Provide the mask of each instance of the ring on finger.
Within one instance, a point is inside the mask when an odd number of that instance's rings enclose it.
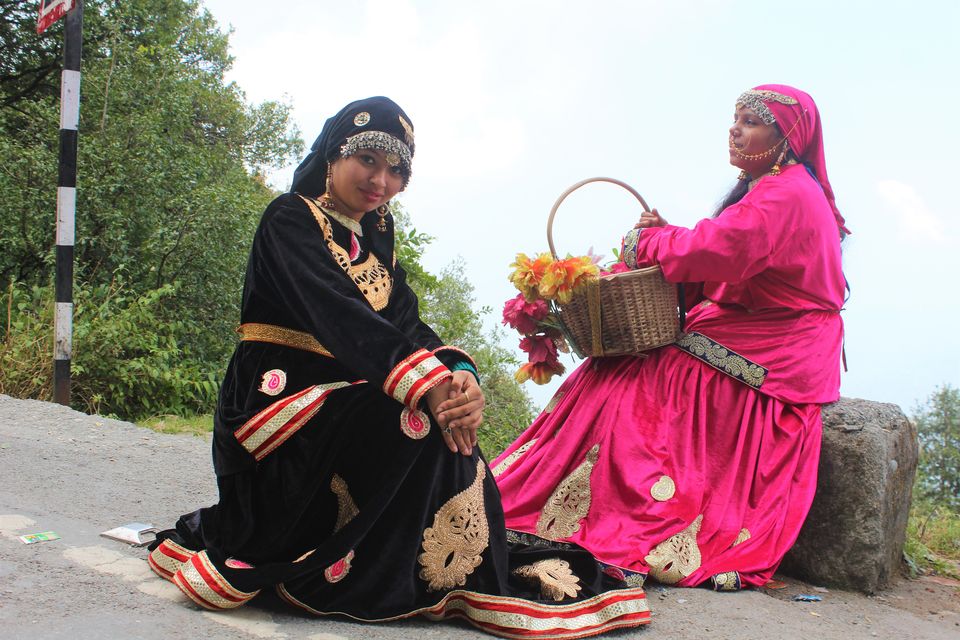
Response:
[[[441,430],[444,434],[449,435],[452,433],[452,428],[448,426],[444,427],[442,427]]]

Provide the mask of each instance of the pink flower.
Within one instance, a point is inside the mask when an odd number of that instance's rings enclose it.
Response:
[[[506,302],[504,306],[502,323],[507,325],[525,335],[535,333],[537,329],[538,322],[547,316],[548,310],[546,302],[540,299],[528,303],[522,293]]]
[[[559,363],[557,346],[553,338],[546,335],[531,335],[522,339],[519,344],[520,348],[528,354],[528,361],[532,363],[546,363],[550,364]]]
[[[601,271],[600,275],[603,276],[627,272],[631,270],[623,261],[617,262],[611,265],[608,268]]]

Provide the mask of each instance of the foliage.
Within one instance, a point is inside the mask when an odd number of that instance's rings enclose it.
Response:
[[[960,514],[920,499],[913,504],[908,522],[906,543],[904,553],[912,574],[933,573],[960,578]]]
[[[248,105],[241,89],[223,78],[231,63],[227,38],[197,0],[94,0],[85,2],[84,36],[75,251],[76,373],[109,391],[101,397],[81,391],[77,407],[101,406],[132,419],[141,414],[128,412],[178,413],[192,410],[200,399],[209,406],[210,393],[195,393],[175,380],[143,386],[134,395],[169,393],[169,385],[184,390],[186,397],[118,398],[135,391],[114,378],[119,369],[135,370],[147,362],[122,353],[123,362],[83,363],[83,351],[102,335],[92,328],[85,335],[81,315],[119,323],[164,321],[165,327],[139,326],[127,338],[133,351],[152,348],[164,362],[177,353],[183,364],[173,378],[191,376],[197,385],[219,376],[232,347],[244,266],[251,238],[262,210],[274,194],[263,182],[263,171],[282,165],[302,151],[302,141],[290,122],[289,106],[277,102]],[[44,289],[52,274],[58,155],[59,87],[49,68],[59,69],[60,25],[38,38],[28,24],[36,16],[36,3],[0,0],[5,12],[0,24],[0,174],[0,282]],[[5,387],[13,388],[36,376],[2,373]],[[50,390],[33,386],[34,397],[44,397]]]
[[[49,287],[17,285],[11,282],[4,298],[5,319],[0,346],[0,393],[20,398],[45,398],[51,395],[53,360],[53,342],[52,338],[53,312],[52,294]]]
[[[166,301],[176,293],[175,285],[167,285],[138,295],[127,287],[120,273],[109,284],[78,288],[75,299],[74,338],[75,349],[72,365],[72,392],[75,406],[92,413],[121,416],[133,419],[160,412],[193,414],[215,403],[217,384],[215,375],[203,362],[187,357],[179,347],[177,337],[183,332],[182,321],[170,316]],[[19,397],[43,397],[49,394],[52,369],[52,341],[53,291],[51,286],[11,285],[7,293],[8,318],[0,345],[0,363],[4,373],[0,378],[0,392]]]
[[[920,446],[920,458],[917,477],[916,490],[919,496],[956,512],[960,512],[960,391],[949,385],[944,385],[934,391],[925,404],[916,408],[913,418],[917,427]]]
[[[912,573],[936,573],[960,578],[960,392],[948,383],[934,390],[925,403],[917,406],[914,411],[913,420],[917,427],[920,447],[920,458],[914,488],[914,498],[909,519],[904,554]]]
[[[149,417],[140,421],[140,425],[161,433],[176,434],[188,434],[198,436],[203,436],[210,433],[213,428],[213,414],[203,414],[185,417],[167,414]]]
[[[259,214],[274,195],[261,177],[268,168],[281,166],[302,151],[302,141],[291,123],[289,105],[273,102],[250,106],[239,87],[224,80],[231,63],[227,36],[196,0],[85,0],[84,37],[77,203],[73,384],[76,408],[111,413],[130,419],[169,414],[184,415],[212,410],[218,380],[233,344],[244,265]],[[57,176],[62,20],[39,38],[34,32],[35,1],[0,0],[0,166],[0,282],[9,283],[7,318],[0,347],[0,391],[23,397],[50,397],[53,254]],[[422,267],[422,254],[433,238],[416,230],[398,205],[397,254],[421,300],[423,315],[445,339],[470,351],[477,358],[488,398],[485,449],[499,452],[532,417],[531,402],[508,373],[517,363],[500,344],[499,332],[484,333],[482,318],[490,309],[473,310],[473,289],[455,263],[437,277]]]

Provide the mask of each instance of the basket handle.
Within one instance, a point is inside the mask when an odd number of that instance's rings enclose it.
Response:
[[[555,215],[562,202],[574,191],[587,184],[595,182],[606,182],[618,185],[630,192],[639,202],[645,211],[649,212],[650,209],[643,197],[632,187],[624,182],[613,178],[605,177],[594,177],[579,181],[565,190],[558,198],[554,204],[549,215],[547,225],[547,238],[550,250],[553,258],[557,260],[558,256],[554,244],[552,236],[552,228]]]

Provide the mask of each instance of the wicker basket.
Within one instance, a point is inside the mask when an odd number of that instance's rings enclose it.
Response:
[[[577,292],[569,303],[555,307],[575,351],[581,356],[609,356],[639,353],[674,342],[680,331],[677,287],[666,282],[659,267],[655,266],[591,279],[583,289]],[[547,226],[547,238],[552,256],[557,260],[552,234],[553,221],[559,206],[570,193],[587,184],[594,182],[608,182],[621,186],[635,196],[646,212],[650,210],[641,195],[626,183],[612,178],[598,177],[583,180],[571,186],[559,196],[550,213]]]

